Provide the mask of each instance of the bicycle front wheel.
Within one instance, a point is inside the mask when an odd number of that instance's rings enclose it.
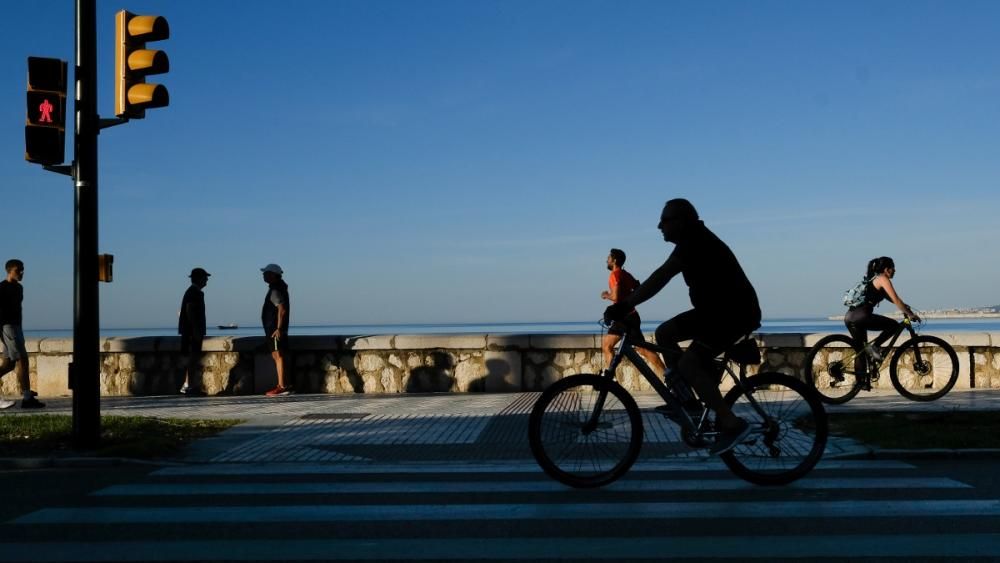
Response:
[[[806,475],[822,457],[828,437],[827,414],[816,392],[808,385],[790,376],[778,373],[764,373],[748,378],[743,385],[734,387],[726,394],[725,399],[735,414],[750,423],[753,430],[746,441],[720,456],[724,463],[740,478],[759,485],[784,485]]]
[[[598,375],[582,374],[561,379],[545,390],[535,404],[529,418],[528,437],[532,453],[543,470],[554,479],[572,487],[585,488],[599,487],[612,482],[625,474],[639,456],[643,434],[641,413],[635,401],[620,384]]]
[[[930,401],[938,399],[950,391],[957,381],[959,368],[957,355],[952,347],[942,339],[927,335],[918,335],[897,348],[890,362],[890,377],[893,385],[900,394],[909,399],[917,401]]]
[[[858,354],[853,350],[853,340],[845,335],[830,335],[819,340],[809,351],[805,359],[805,378],[814,388],[823,402],[830,404],[843,404],[857,395],[861,388],[861,378],[857,376],[859,371],[864,369],[864,365],[855,365]],[[861,362],[868,360],[864,358]]]

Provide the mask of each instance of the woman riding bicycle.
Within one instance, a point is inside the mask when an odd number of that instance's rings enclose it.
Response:
[[[880,346],[892,336],[897,326],[897,321],[885,316],[874,314],[874,309],[881,301],[888,299],[902,312],[905,318],[920,321],[919,316],[899,297],[891,281],[896,271],[894,263],[890,257],[883,256],[870,260],[864,280],[868,280],[866,284],[863,303],[849,308],[844,320],[847,328],[853,339],[858,350],[866,346],[868,330],[880,330],[880,334],[873,342],[873,347],[870,351],[878,361],[882,359]],[[856,367],[861,371],[861,366]]]

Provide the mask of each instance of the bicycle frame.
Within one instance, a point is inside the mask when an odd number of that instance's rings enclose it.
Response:
[[[713,435],[717,432],[701,432],[707,418],[707,408],[697,422],[689,416],[681,403],[668,388],[659,375],[654,372],[634,347],[639,347],[659,353],[665,352],[663,348],[647,342],[631,343],[628,334],[623,334],[617,345],[609,366],[605,371],[605,377],[614,380],[616,370],[623,358],[628,358],[668,406],[676,414],[684,429],[694,434]],[[606,389],[599,392],[591,418],[583,427],[583,433],[588,434],[597,428],[599,415],[603,410],[604,402],[608,393]],[[741,364],[739,377],[734,373],[729,364],[729,354],[728,350],[723,356],[724,373],[728,373],[737,386],[748,389],[743,383],[746,378],[746,366]],[[764,419],[768,418],[751,393],[747,392],[745,394],[750,404]]]
[[[910,339],[917,337],[917,332],[908,318],[903,320],[899,322],[897,327],[888,343],[882,345],[883,349],[888,350],[893,348],[904,331],[908,331]],[[872,360],[876,359],[867,351],[867,345],[871,344],[875,340],[866,341],[866,347],[861,350],[855,350],[846,357],[841,360],[843,366],[852,366],[851,370],[843,370],[848,373],[854,373],[855,377],[859,375],[853,371],[854,360],[858,354],[863,354],[867,359]],[[861,375],[868,377],[874,376],[876,380],[882,365],[888,357],[888,353],[880,359],[870,364],[866,363],[867,368],[867,373]],[[921,353],[919,347],[913,347],[917,362],[922,362]]]

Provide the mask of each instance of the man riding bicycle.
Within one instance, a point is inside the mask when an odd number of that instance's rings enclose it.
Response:
[[[691,203],[685,199],[673,199],[666,202],[658,226],[665,241],[674,243],[675,247],[665,262],[625,299],[608,307],[605,316],[611,320],[617,320],[659,292],[678,274],[682,275],[688,287],[693,308],[661,324],[656,331],[656,343],[668,351],[664,354],[667,371],[676,370],[695,391],[705,405],[716,413],[716,430],[720,433],[710,453],[721,454],[741,443],[752,430],[747,422],[734,414],[725,402],[719,389],[719,372],[715,358],[737,341],[760,326],[761,313],[756,293],[736,258],[728,246],[706,227]],[[678,343],[684,340],[692,341],[686,351],[682,351]]]

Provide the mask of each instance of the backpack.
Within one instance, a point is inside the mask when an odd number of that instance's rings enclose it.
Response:
[[[868,286],[874,278],[864,278],[844,293],[843,300],[843,304],[848,307],[857,307],[863,305],[866,300],[867,288]]]

